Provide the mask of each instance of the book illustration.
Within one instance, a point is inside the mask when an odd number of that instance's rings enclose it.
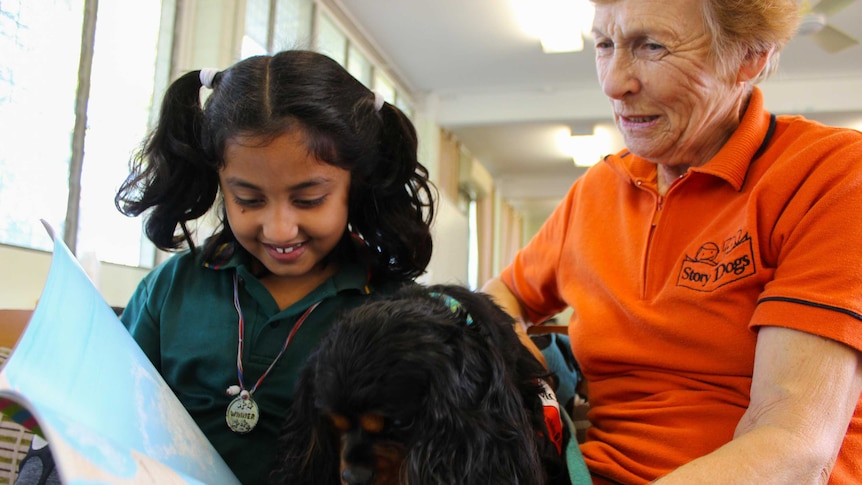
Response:
[[[14,420],[42,435],[50,444],[60,476],[65,484],[125,483],[194,484],[234,484],[238,481],[111,309],[64,243],[48,228],[54,240],[54,252],[47,280],[30,322],[0,373],[0,409]]]

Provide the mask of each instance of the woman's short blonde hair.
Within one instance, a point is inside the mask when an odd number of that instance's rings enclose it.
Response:
[[[746,56],[769,53],[767,64],[759,76],[751,81],[753,84],[766,79],[777,70],[780,51],[795,34],[799,20],[799,9],[798,0],[701,0],[703,4],[705,28],[711,34],[713,62],[725,73],[733,73]],[[591,0],[596,4],[611,4],[621,0]]]
[[[703,0],[706,28],[711,34],[716,64],[722,69],[733,71],[746,56],[769,53],[767,64],[759,76],[751,81],[753,84],[766,79],[777,70],[780,52],[795,33],[799,22],[799,5],[797,0]]]

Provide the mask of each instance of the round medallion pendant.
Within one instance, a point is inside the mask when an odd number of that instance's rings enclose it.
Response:
[[[236,396],[227,407],[226,416],[226,422],[229,428],[234,432],[240,434],[244,434],[249,432],[257,425],[259,418],[259,409],[257,405],[251,397]]]

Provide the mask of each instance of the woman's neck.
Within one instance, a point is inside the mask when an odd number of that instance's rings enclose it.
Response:
[[[751,86],[746,85],[734,109],[721,125],[717,125],[714,131],[717,136],[709,143],[705,144],[696,151],[701,157],[692,163],[684,164],[657,164],[657,187],[660,195],[665,195],[673,183],[684,175],[690,167],[705,165],[721,150],[739,126],[748,107],[752,93]]]

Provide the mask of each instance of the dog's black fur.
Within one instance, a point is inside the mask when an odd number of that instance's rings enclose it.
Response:
[[[273,483],[323,485],[345,483],[352,485],[394,483],[418,485],[443,484],[528,484],[569,483],[564,460],[548,438],[538,380],[549,376],[547,371],[520,342],[513,328],[514,321],[485,295],[456,285],[407,288],[391,296],[374,299],[344,314],[322,340],[305,367],[284,430],[277,467],[272,474]],[[449,295],[460,303],[460,309],[451,309],[438,294]],[[474,323],[465,322],[469,313]]]

